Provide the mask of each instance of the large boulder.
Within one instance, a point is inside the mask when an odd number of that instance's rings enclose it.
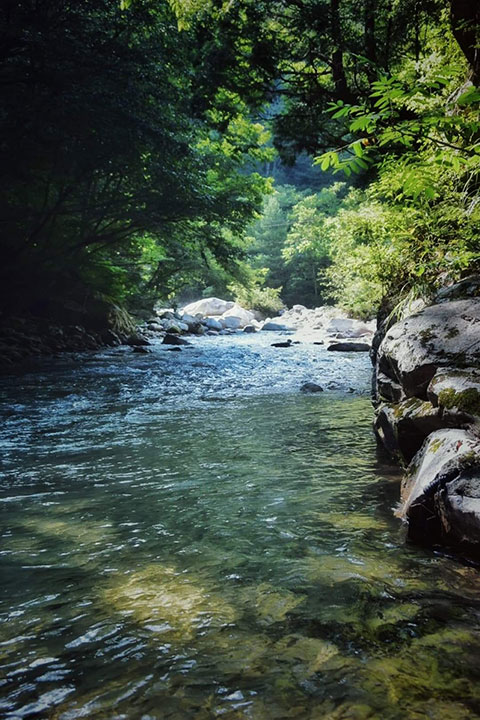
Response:
[[[438,368],[452,366],[461,368],[478,365],[480,361],[480,298],[469,298],[429,306],[397,323],[388,330],[378,350],[377,357],[377,370],[401,385],[407,397],[417,397],[426,399],[428,387]]]
[[[254,319],[254,313],[245,309],[236,303],[234,303],[232,307],[224,313],[222,315],[222,319],[235,318],[239,321],[238,327],[242,328],[251,323]],[[226,327],[230,327],[227,323]]]
[[[405,399],[405,395],[401,386],[401,385],[382,373],[378,373],[375,377],[376,389],[375,397],[382,401],[386,401],[392,403],[397,403]]]
[[[454,428],[467,427],[471,420],[470,416],[455,409],[449,410],[434,406],[429,402],[414,397],[395,404],[383,403],[377,410],[374,428],[377,436],[382,442],[390,454],[400,460],[406,465],[410,462],[428,436],[432,433],[443,428]]]
[[[339,336],[347,338],[354,337],[371,336],[374,332],[371,327],[360,321],[350,318],[335,317],[335,318],[330,319],[326,327],[327,334],[336,334]]]
[[[443,429],[431,434],[419,452],[415,457],[402,484],[402,505],[398,514],[408,522],[408,535],[410,539],[430,545],[442,544],[465,551],[470,555],[480,556],[480,438],[475,434],[463,429]]]
[[[190,304],[183,308],[183,313],[184,313],[194,316],[200,313],[203,317],[210,316],[221,316],[232,308],[236,304],[231,301],[227,301],[213,297],[209,297]]]
[[[435,301],[436,303],[447,302],[457,299],[471,297],[480,297],[480,275],[472,275],[456,283],[441,289],[437,294]]]
[[[445,368],[437,371],[427,389],[427,395],[431,403],[436,407],[440,408],[442,412],[452,411],[468,415],[473,422],[480,422],[480,369],[474,368],[459,369],[455,368]]]

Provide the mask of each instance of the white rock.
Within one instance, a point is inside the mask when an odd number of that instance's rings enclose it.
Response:
[[[190,304],[183,308],[183,312],[192,315],[199,313],[204,317],[207,316],[220,316],[222,315],[233,307],[235,303],[217,298],[213,297],[209,298],[206,298]]]
[[[239,327],[243,327],[251,323],[254,318],[254,313],[245,309],[236,303],[234,303],[232,307],[221,315],[223,318],[234,317],[239,319],[240,323]]]
[[[330,320],[326,328],[327,334],[333,334],[337,333],[342,337],[360,337],[363,335],[369,335],[373,334],[372,329],[362,322],[354,319],[337,317]]]

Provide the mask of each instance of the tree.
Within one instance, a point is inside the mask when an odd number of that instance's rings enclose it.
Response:
[[[226,98],[222,88],[210,82],[202,113],[198,108],[198,79],[191,49],[192,36],[178,31],[171,9],[152,0],[137,0],[126,13],[112,0],[86,0],[75,5],[58,0],[40,4],[25,0],[5,3],[0,11],[2,99],[0,161],[4,172],[0,184],[1,253],[1,306],[17,305],[20,297],[34,308],[54,297],[90,286],[110,294],[129,294],[125,284],[142,275],[128,270],[136,262],[152,268],[156,286],[177,272],[187,256],[201,262],[207,250],[224,266],[242,254],[240,246],[225,233],[226,228],[239,235],[260,204],[268,183],[258,175],[245,173],[247,165],[267,158],[271,150],[262,151],[268,138],[259,124],[249,122],[247,107],[237,95]],[[215,113],[221,114],[223,101],[230,106],[220,137]],[[150,262],[144,263],[146,245]]]

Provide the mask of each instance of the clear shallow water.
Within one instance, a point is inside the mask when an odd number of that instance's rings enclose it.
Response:
[[[404,544],[401,528],[391,513],[398,496],[398,475],[378,457],[370,428],[371,410],[367,394],[370,370],[367,356],[334,355],[314,345],[276,351],[265,336],[202,339],[191,349],[175,354],[157,346],[149,357],[118,351],[46,363],[25,375],[0,379],[2,403],[0,433],[3,472],[0,487],[1,541],[0,716],[5,718],[206,719],[332,718],[480,718],[480,582],[478,570]],[[337,387],[316,396],[301,395],[297,388],[308,379]]]

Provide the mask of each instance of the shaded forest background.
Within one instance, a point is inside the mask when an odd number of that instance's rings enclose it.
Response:
[[[120,304],[140,314],[159,299],[169,303],[211,294],[233,297],[248,306],[275,313],[284,303],[314,305],[335,301],[360,317],[371,316],[386,298],[390,306],[409,295],[431,294],[437,286],[479,270],[480,70],[479,47],[480,10],[468,0],[305,0],[299,1],[119,0],[5,0],[0,10],[0,214],[1,230],[0,307],[3,314],[26,312],[47,316],[59,314],[59,308],[87,304],[95,299]]]

